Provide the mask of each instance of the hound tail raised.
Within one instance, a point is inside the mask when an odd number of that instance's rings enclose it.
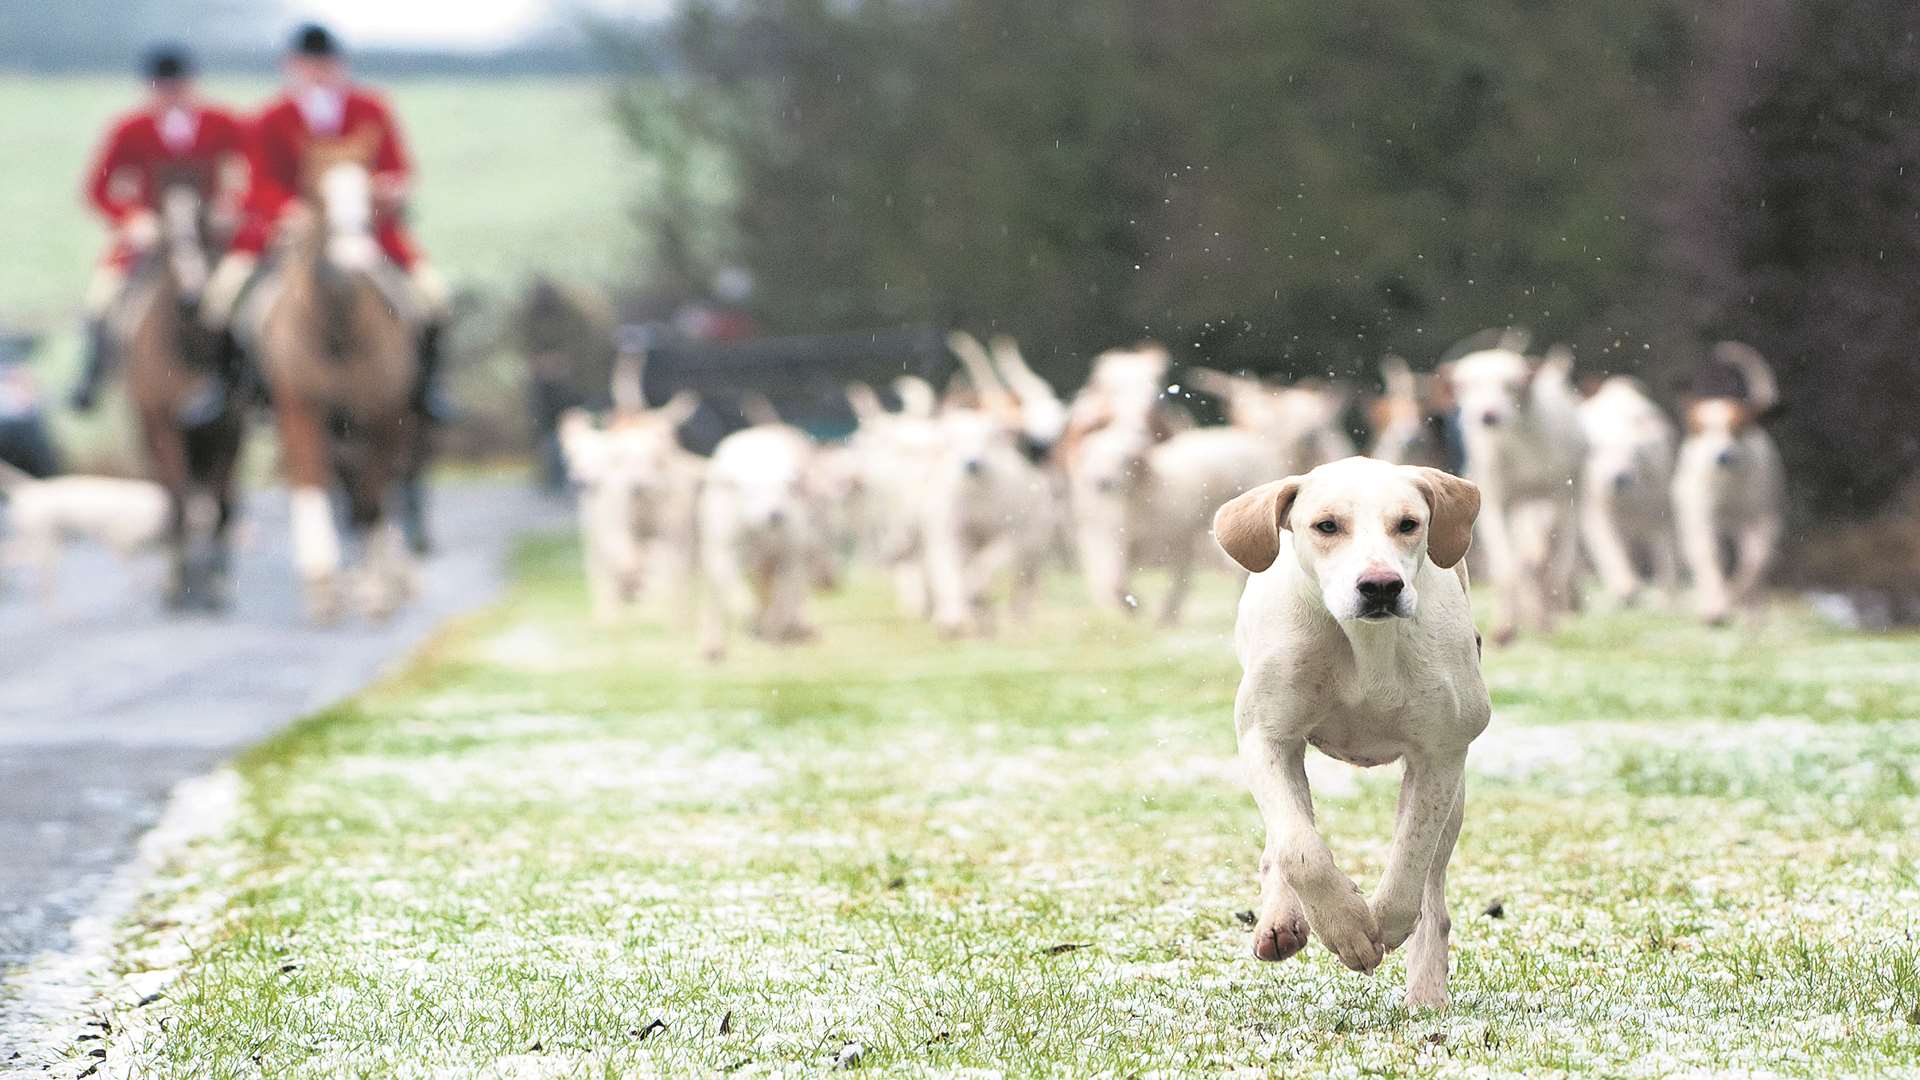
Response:
[[[1738,342],[1722,341],[1714,347],[1713,356],[1716,362],[1724,364],[1738,371],[1745,386],[1749,404],[1756,414],[1763,414],[1778,404],[1779,396],[1776,378],[1765,358],[1753,347]]]
[[[938,396],[931,385],[924,379],[913,375],[903,375],[896,378],[891,385],[902,403],[902,414],[923,419],[932,417],[937,409]]]
[[[1384,390],[1389,397],[1407,401],[1418,401],[1418,382],[1407,361],[1402,357],[1391,353],[1384,356],[1379,364]]]
[[[986,349],[975,337],[960,330],[948,334],[948,347],[960,361],[975,392],[983,401],[1017,405],[1017,401],[996,370]]]

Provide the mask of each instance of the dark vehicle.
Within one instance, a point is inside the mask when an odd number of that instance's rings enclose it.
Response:
[[[58,471],[58,459],[45,425],[43,392],[28,362],[37,342],[32,336],[0,332],[0,459],[36,477],[45,477]]]

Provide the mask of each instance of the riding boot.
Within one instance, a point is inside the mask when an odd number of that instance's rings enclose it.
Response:
[[[85,325],[85,355],[82,376],[70,394],[70,404],[74,410],[83,413],[91,411],[96,404],[101,386],[113,367],[115,360],[111,335],[104,318],[90,318]]]
[[[272,405],[271,388],[262,370],[229,330],[223,336],[221,347],[222,376],[228,382],[240,402],[269,410]]]
[[[419,337],[417,357],[418,368],[412,403],[414,410],[432,424],[449,423],[455,416],[454,407],[441,388],[439,378],[442,356],[441,341],[445,324],[435,319],[424,326]]]

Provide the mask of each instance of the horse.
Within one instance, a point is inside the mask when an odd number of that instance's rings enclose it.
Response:
[[[394,512],[395,491],[424,434],[410,398],[418,376],[417,328],[420,317],[401,272],[384,258],[373,236],[371,178],[363,155],[345,154],[312,167],[305,205],[289,212],[259,321],[256,351],[271,390],[289,487],[294,560],[310,617],[321,624],[337,619],[344,605],[342,544],[330,495],[337,487],[344,496],[348,524],[360,545],[358,601],[366,616],[383,620],[411,596],[414,586],[413,558]]]
[[[214,373],[217,338],[193,316],[211,264],[210,214],[197,182],[185,177],[163,182],[159,194],[161,237],[135,264],[117,314],[125,336],[127,385],[150,474],[167,491],[170,507],[167,543],[171,564],[163,599],[169,610],[223,610],[227,604],[231,529],[237,512],[236,475],[245,433],[244,407],[232,397],[217,418],[190,426],[180,419],[186,403]]]

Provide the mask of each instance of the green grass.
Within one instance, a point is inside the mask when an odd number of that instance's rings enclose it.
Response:
[[[1201,592],[1191,625],[1168,635],[1085,616],[1072,582],[1058,581],[1036,624],[986,643],[944,644],[863,584],[825,604],[823,642],[785,653],[751,645],[717,668],[696,663],[689,633],[650,623],[610,633],[587,626],[570,544],[541,542],[524,552],[522,582],[498,610],[455,629],[399,678],[270,742],[239,763],[245,807],[234,829],[191,850],[126,940],[122,967],[184,939],[193,954],[157,1001],[116,1017],[108,1049],[142,1075],[615,1075],[822,1068],[859,1043],[856,1066],[881,1073],[1144,1074],[1656,1073],[1745,1069],[1810,1075],[1920,1071],[1920,640],[1839,636],[1785,611],[1757,630],[1712,632],[1657,614],[1603,618],[1487,659],[1497,718],[1475,751],[1467,823],[1450,879],[1456,924],[1452,1012],[1410,1016],[1399,1007],[1400,956],[1371,978],[1348,973],[1318,945],[1281,966],[1253,961],[1239,913],[1254,905],[1259,822],[1232,768],[1230,590],[1220,581]],[[1318,783],[1322,825],[1346,869],[1369,887],[1385,859],[1394,776],[1330,767]],[[215,910],[208,926],[168,927],[169,910]]]

